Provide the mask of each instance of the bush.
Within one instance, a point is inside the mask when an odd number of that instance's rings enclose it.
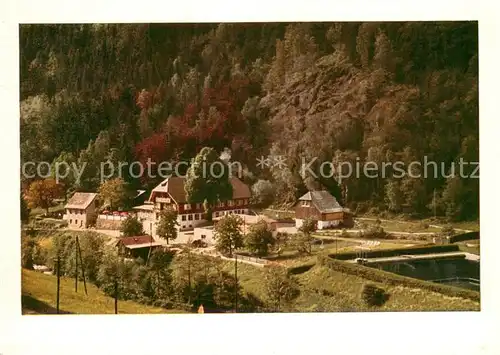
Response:
[[[292,275],[295,275],[304,273],[308,271],[313,267],[314,267],[316,263],[314,262],[310,263],[308,263],[292,267],[288,268],[288,273]]]
[[[258,180],[252,187],[252,198],[251,200],[254,205],[261,207],[267,207],[273,202],[275,193],[275,187],[270,181],[266,180]]]
[[[443,227],[440,234],[444,237],[453,237],[451,236],[455,235],[455,231],[451,225],[445,225],[447,226]]]
[[[424,222],[420,222],[418,226],[421,229],[427,229],[429,228],[429,224]]]
[[[371,307],[376,307],[374,306],[381,307],[388,299],[390,295],[385,292],[385,290],[372,284],[365,284],[362,290],[361,297],[366,304]]]
[[[34,261],[34,257],[35,249],[36,249],[38,245],[35,238],[30,237],[25,237],[22,241],[22,245],[21,252],[22,250],[21,259],[21,264],[23,268],[29,269],[33,269]]]
[[[377,239],[384,239],[389,237],[389,236],[385,231],[380,225],[381,224],[376,224],[374,225],[370,225],[367,229],[363,231],[363,236],[364,238]],[[376,220],[379,221],[381,220]]]
[[[74,277],[76,268],[76,235],[70,232],[53,235],[52,246],[48,255],[47,262],[48,266],[55,270],[55,258],[59,255],[60,259],[61,275]],[[88,232],[86,233],[81,233],[81,237],[79,237],[80,250],[86,279],[92,282],[96,281],[98,271],[103,260],[104,252],[104,240],[102,236],[95,233]],[[78,259],[79,271],[79,277],[83,279],[82,270],[82,265],[79,257]]]
[[[122,232],[124,237],[135,236],[140,236],[144,234],[143,230],[143,226],[141,222],[135,217],[130,215],[122,222],[120,231]]]

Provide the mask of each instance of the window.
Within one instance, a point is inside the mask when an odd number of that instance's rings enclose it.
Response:
[[[193,215],[191,214],[188,215],[188,220],[191,221],[193,220]]]
[[[200,219],[200,215],[199,214],[195,214],[195,220],[199,220]]]
[[[310,205],[309,206],[309,201],[302,201],[302,206],[305,207],[309,207]]]
[[[215,217],[219,217],[219,212],[215,212]]]
[[[202,234],[201,237],[201,239],[205,239],[206,237],[206,235]]]
[[[70,219],[69,224],[72,224],[72,219]]]
[[[228,206],[233,206],[234,203],[233,200],[229,200],[228,202]]]
[[[191,204],[185,204],[184,207],[185,210],[190,210],[191,208]]]
[[[182,215],[182,221],[185,221],[186,219],[186,215]]]
[[[201,209],[202,208],[202,204],[201,203],[197,203],[196,205],[196,209]]]

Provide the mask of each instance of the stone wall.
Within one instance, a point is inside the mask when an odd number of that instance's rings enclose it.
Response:
[[[116,220],[107,220],[98,218],[96,222],[96,229],[115,230],[120,230],[122,221]]]

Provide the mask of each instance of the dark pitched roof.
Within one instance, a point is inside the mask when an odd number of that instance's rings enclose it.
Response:
[[[151,195],[150,200],[154,193],[155,192],[165,192],[169,194],[177,203],[186,203],[187,199],[184,187],[185,177],[169,177],[163,181],[153,189]],[[232,177],[230,181],[233,188],[233,199],[246,198],[250,198],[251,196],[250,188],[238,178]]]
[[[333,197],[328,191],[322,190],[324,191],[315,191],[309,192],[299,198],[299,201],[309,201],[317,208],[319,212],[324,213],[341,212],[345,210],[341,207],[335,197]]]
[[[117,243],[121,243],[126,246],[136,245],[143,244],[153,243],[155,242],[154,238],[148,235],[144,235],[142,236],[122,237],[118,239]]]
[[[125,245],[140,244],[149,243],[154,242],[154,238],[148,235],[142,235],[144,236],[123,237],[118,240]]]
[[[249,186],[244,183],[239,179],[235,177],[230,178],[230,180],[233,189],[233,199],[250,198],[251,196],[251,192]]]
[[[65,208],[77,209],[85,209],[93,202],[97,195],[97,193],[77,192],[70,198],[70,199],[66,205]]]

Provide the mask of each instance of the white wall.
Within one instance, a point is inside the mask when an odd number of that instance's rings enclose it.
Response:
[[[340,221],[338,220],[334,220],[332,221],[318,221],[318,229],[325,229],[329,227],[333,227],[339,225]]]
[[[297,219],[296,217],[295,222],[295,227],[298,228],[302,227],[304,220],[302,219]]]
[[[199,239],[204,241],[208,244],[211,245],[215,244],[215,242],[213,238],[213,228],[195,228],[194,231],[193,240],[195,240]],[[202,236],[206,236],[203,239]]]
[[[87,219],[87,215],[84,210],[67,209],[66,212],[65,216],[65,220],[67,220],[68,224],[68,228],[73,229],[79,229],[86,228]]]

